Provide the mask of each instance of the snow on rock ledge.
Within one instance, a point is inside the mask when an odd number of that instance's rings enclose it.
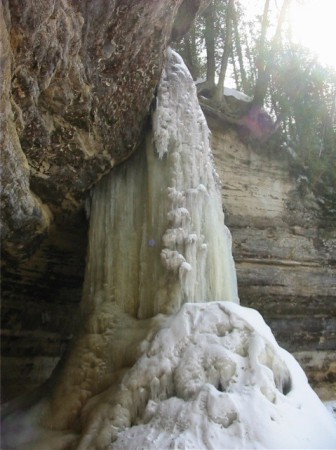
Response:
[[[103,393],[97,410],[97,398],[87,405],[87,417],[94,417],[80,448],[97,448],[86,446],[94,435],[93,442],[100,441],[110,449],[188,449],[275,448],[335,448],[336,438],[336,425],[331,415],[310,387],[301,368],[291,355],[278,346],[269,328],[257,311],[229,302],[213,302],[215,303],[185,304],[176,315],[164,319],[160,330],[149,337],[140,344],[141,354],[136,364],[124,375],[118,390],[112,397]]]

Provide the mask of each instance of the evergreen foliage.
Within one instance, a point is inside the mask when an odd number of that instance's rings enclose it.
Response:
[[[287,13],[292,0],[284,0],[280,2],[265,0],[263,13],[252,21],[246,12],[246,2],[235,0],[213,0],[189,33],[177,46],[177,50],[182,54],[194,78],[198,80],[199,92],[214,100],[214,104],[221,112],[225,111],[230,118],[229,106],[223,95],[223,79],[225,86],[229,83],[253,98],[251,108],[257,105],[264,108],[279,126],[276,134],[270,137],[264,145],[278,152],[285,152],[291,154],[293,167],[298,175],[304,175],[328,213],[336,217],[336,71],[321,64],[316,57],[306,49],[293,43],[291,25],[287,19]]]

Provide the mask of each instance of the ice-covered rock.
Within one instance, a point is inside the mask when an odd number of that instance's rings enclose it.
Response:
[[[153,114],[153,127],[147,136],[145,144],[133,158],[111,172],[93,191],[89,239],[88,262],[84,289],[83,308],[87,311],[95,310],[100,300],[115,302],[126,312],[137,318],[147,318],[159,313],[175,313],[183,303],[219,300],[238,301],[236,277],[231,248],[231,235],[224,222],[218,178],[214,168],[210,144],[210,133],[204,116],[198,102],[194,83],[181,57],[170,49],[157,92],[156,108]]]
[[[90,423],[83,439],[81,449],[97,448],[93,446],[97,439],[110,450],[167,449],[230,449],[273,448],[318,449],[335,448],[336,438],[336,423],[309,385],[302,369],[290,354],[278,346],[269,328],[257,312],[230,302],[214,302],[210,303],[185,304],[177,314],[164,320],[159,331],[151,335],[140,344],[141,354],[134,366],[126,373],[117,390],[110,397],[107,392],[101,395],[98,408],[96,399],[88,404],[86,413]]]

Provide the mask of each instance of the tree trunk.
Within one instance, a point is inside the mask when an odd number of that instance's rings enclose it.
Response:
[[[248,60],[250,78],[249,83],[249,89],[250,89],[252,88],[250,87],[255,85],[255,81],[257,77],[255,65],[252,57],[247,35],[245,29],[243,33],[245,43],[247,60]]]
[[[196,56],[195,57],[196,53],[195,46],[196,48],[195,37],[195,31],[194,26],[191,31],[185,36],[184,40],[184,44],[183,53],[182,55],[185,62],[194,80],[198,79],[199,73],[199,67],[197,63]]]
[[[246,72],[245,70],[243,58],[239,32],[238,27],[237,13],[233,5],[232,17],[233,21],[233,25],[235,41],[235,48],[237,55],[239,63],[241,82],[242,85],[242,89],[245,93],[247,90],[247,85]]]
[[[263,105],[264,99],[266,95],[269,78],[266,73],[265,52],[266,34],[268,26],[268,17],[270,0],[265,0],[262,20],[261,31],[258,48],[257,49],[257,58],[256,62],[257,70],[257,79],[255,87],[254,98],[253,103],[259,106]]]
[[[241,89],[241,80],[239,76],[240,75],[238,72],[237,66],[235,58],[235,55],[232,47],[231,57],[232,59],[233,69],[234,77],[237,89]]]
[[[258,66],[258,77],[255,88],[253,103],[253,105],[259,107],[263,106],[267,91],[271,74],[272,61],[270,57],[268,57],[266,62],[266,55],[265,46],[267,26],[267,21],[269,5],[269,0],[266,0],[264,9],[261,34],[259,46],[259,56],[257,64]],[[278,20],[277,27],[271,43],[271,46],[268,55],[272,55],[275,53],[277,45],[281,36],[281,31],[285,16],[291,0],[284,0],[282,6]]]
[[[234,0],[230,0],[227,7],[226,20],[226,25],[225,34],[224,47],[221,61],[221,65],[218,82],[217,86],[216,86],[214,98],[216,102],[221,102],[223,98],[224,90],[224,83],[228,62],[229,57],[231,52],[232,40],[232,19],[234,8],[233,3],[234,5]]]
[[[214,24],[215,16],[214,5],[213,0],[204,12],[205,24],[205,39],[207,58],[207,68],[206,83],[209,88],[213,89],[215,85],[215,33]]]

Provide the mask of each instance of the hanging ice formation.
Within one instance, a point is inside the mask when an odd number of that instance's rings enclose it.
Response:
[[[159,313],[172,313],[177,311],[183,303],[222,300],[238,302],[236,277],[231,251],[231,235],[225,224],[217,178],[212,161],[209,140],[209,130],[197,99],[195,86],[187,69],[179,55],[171,51],[158,89],[156,110],[153,115],[153,131],[147,135],[145,147],[123,165],[115,170],[95,188],[92,200],[89,251],[84,293],[84,307],[88,310],[97,307],[97,302],[109,300],[119,305],[122,310],[138,318],[147,318]]]
[[[153,130],[148,134],[144,147],[130,160],[115,170],[94,189],[91,208],[89,252],[83,298],[83,327],[55,381],[55,387],[33,406],[26,403],[9,405],[3,424],[3,448],[34,450],[131,450],[265,448],[336,448],[336,426],[333,418],[309,386],[306,377],[294,358],[278,346],[270,330],[256,311],[239,306],[229,233],[223,222],[223,214],[209,147],[209,131],[198,104],[193,82],[181,58],[169,50],[167,61],[158,90],[157,107],[153,117]]]

